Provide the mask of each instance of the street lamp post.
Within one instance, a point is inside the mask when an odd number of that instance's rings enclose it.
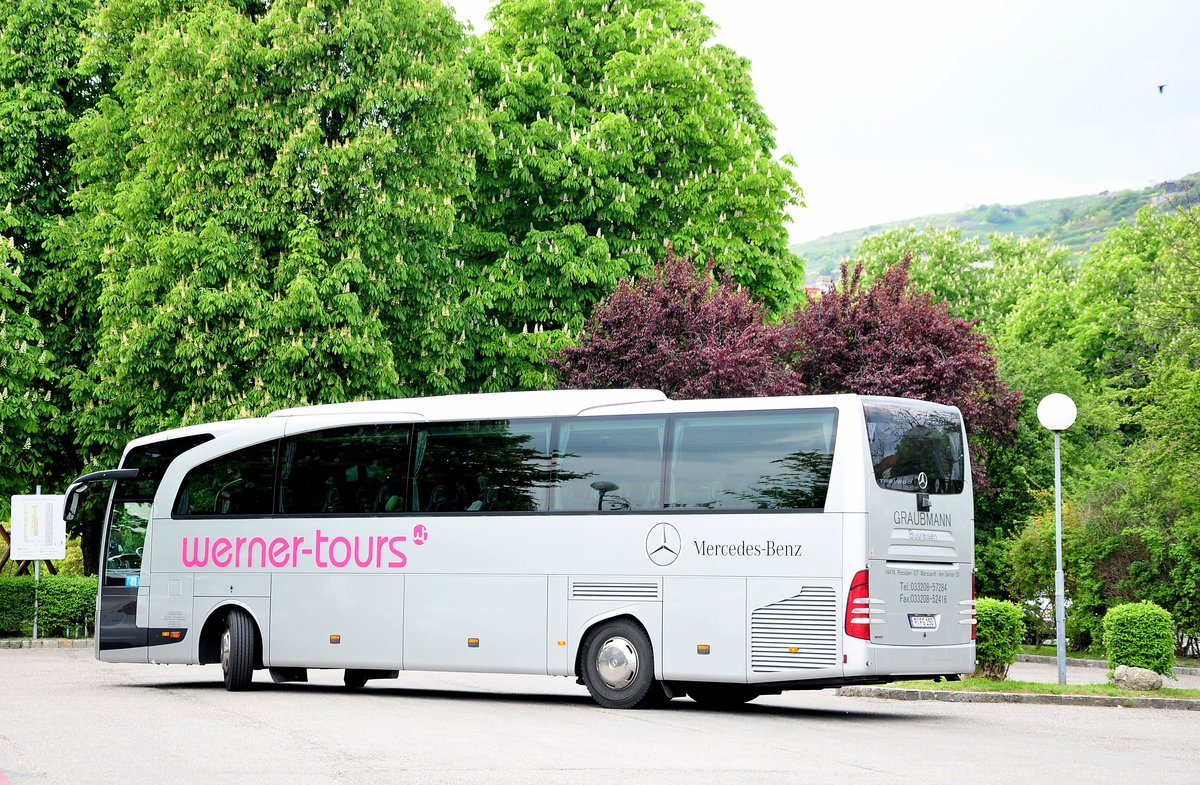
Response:
[[[1065,595],[1062,550],[1060,434],[1074,423],[1077,413],[1076,405],[1070,397],[1059,393],[1053,393],[1043,398],[1037,407],[1037,416],[1042,426],[1054,432],[1055,536],[1056,567],[1055,574],[1055,606],[1058,678],[1059,684],[1066,685],[1065,628]]]

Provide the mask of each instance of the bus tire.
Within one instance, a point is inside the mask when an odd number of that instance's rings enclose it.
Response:
[[[583,681],[593,699],[602,707],[614,709],[627,709],[652,705],[656,695],[661,694],[661,687],[654,678],[653,650],[647,634],[640,625],[627,619],[616,619],[599,625],[590,633],[584,643],[581,667]]]
[[[252,679],[255,661],[255,649],[256,641],[253,622],[247,612],[237,608],[230,610],[226,617],[225,628],[221,637],[220,656],[225,686],[228,691],[243,691],[249,689]]]
[[[694,685],[687,690],[687,695],[698,704],[706,708],[721,709],[730,709],[737,708],[759,697],[760,693],[752,687],[746,685],[732,684],[712,684],[708,685]]]

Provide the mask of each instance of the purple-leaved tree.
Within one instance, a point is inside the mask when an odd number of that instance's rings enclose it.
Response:
[[[797,313],[790,327],[793,337],[792,367],[803,379],[805,392],[813,394],[847,392],[915,398],[958,406],[970,430],[994,439],[1004,439],[1015,426],[1015,412],[1022,395],[1006,388],[997,375],[996,363],[986,336],[972,331],[973,323],[950,314],[946,303],[933,303],[928,294],[909,292],[909,261],[907,257],[869,285],[864,284],[861,264],[851,271],[845,263],[842,267],[843,286],[813,301]]]
[[[800,390],[799,379],[783,358],[790,340],[785,326],[767,323],[765,308],[728,281],[715,281],[711,262],[699,269],[689,256],[676,256],[669,247],[666,261],[645,278],[622,282],[614,293],[598,304],[588,319],[582,342],[561,351],[550,363],[559,371],[561,388],[642,387],[660,389],[672,398],[713,398],[787,394]]]
[[[927,294],[910,292],[908,258],[868,285],[863,279],[862,266],[842,269],[843,287],[810,302],[782,324],[767,323],[765,308],[729,283],[714,281],[711,264],[699,270],[689,257],[677,257],[669,251],[666,261],[645,278],[625,283],[593,310],[580,343],[565,349],[550,362],[560,373],[560,386],[570,388],[646,387],[659,389],[675,399],[798,394],[847,393],[908,397],[958,406],[971,434],[1002,442],[1011,435],[1021,395],[1001,383],[987,338],[973,331],[973,323],[950,314],[945,303],[933,303]],[[987,488],[984,472],[987,445],[977,438],[972,449],[976,487]]]
[[[986,336],[973,331],[973,323],[950,314],[946,302],[933,303],[928,294],[910,292],[908,272],[911,258],[907,257],[870,284],[864,284],[861,263],[852,272],[847,264],[842,265],[842,287],[813,301],[797,313],[790,327],[793,338],[791,360],[793,371],[803,379],[805,392],[812,394],[844,392],[915,398],[959,407],[970,434],[998,442],[1008,441],[1014,429],[1022,393],[1008,389],[997,375],[997,365]],[[973,477],[978,490],[989,488],[984,471],[987,453],[986,444],[977,439],[972,442]]]

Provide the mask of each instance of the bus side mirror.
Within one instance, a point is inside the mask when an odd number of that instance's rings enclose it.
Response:
[[[89,490],[89,486],[84,483],[74,483],[69,488],[66,494],[64,505],[63,520],[67,523],[74,521],[77,516],[80,503],[83,497]]]
[[[107,470],[91,473],[77,478],[68,488],[64,502],[63,520],[68,523],[72,522],[77,516],[81,499],[90,489],[90,483],[104,481],[134,480],[138,477],[139,469],[127,469]]]

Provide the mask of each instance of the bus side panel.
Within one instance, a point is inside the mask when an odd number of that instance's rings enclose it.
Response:
[[[550,575],[547,581],[547,613],[548,631],[546,644],[547,650],[547,671],[548,675],[567,676],[574,676],[574,670],[568,645],[569,638],[568,619],[568,575]]]
[[[547,674],[547,606],[548,576],[496,575],[413,574],[407,576],[403,601],[404,656],[403,667],[407,670],[427,670]]]
[[[190,573],[155,573],[150,581],[147,626],[152,630],[157,630],[159,635],[173,631],[181,633],[182,637],[177,643],[154,646],[150,654],[151,661],[160,664],[194,664],[192,654],[196,640],[202,631],[193,624],[192,618],[194,591],[194,575]]]
[[[707,681],[746,683],[746,578],[665,577],[664,582],[663,631],[663,677],[670,680]]]
[[[841,582],[831,577],[806,578],[750,578],[747,587],[747,605],[749,620],[749,683],[764,684],[777,681],[837,678],[842,676],[839,617]]]
[[[382,574],[349,574],[276,573],[272,578],[272,594],[270,631],[271,667],[353,668],[395,670],[401,667],[403,647],[405,576]]]

